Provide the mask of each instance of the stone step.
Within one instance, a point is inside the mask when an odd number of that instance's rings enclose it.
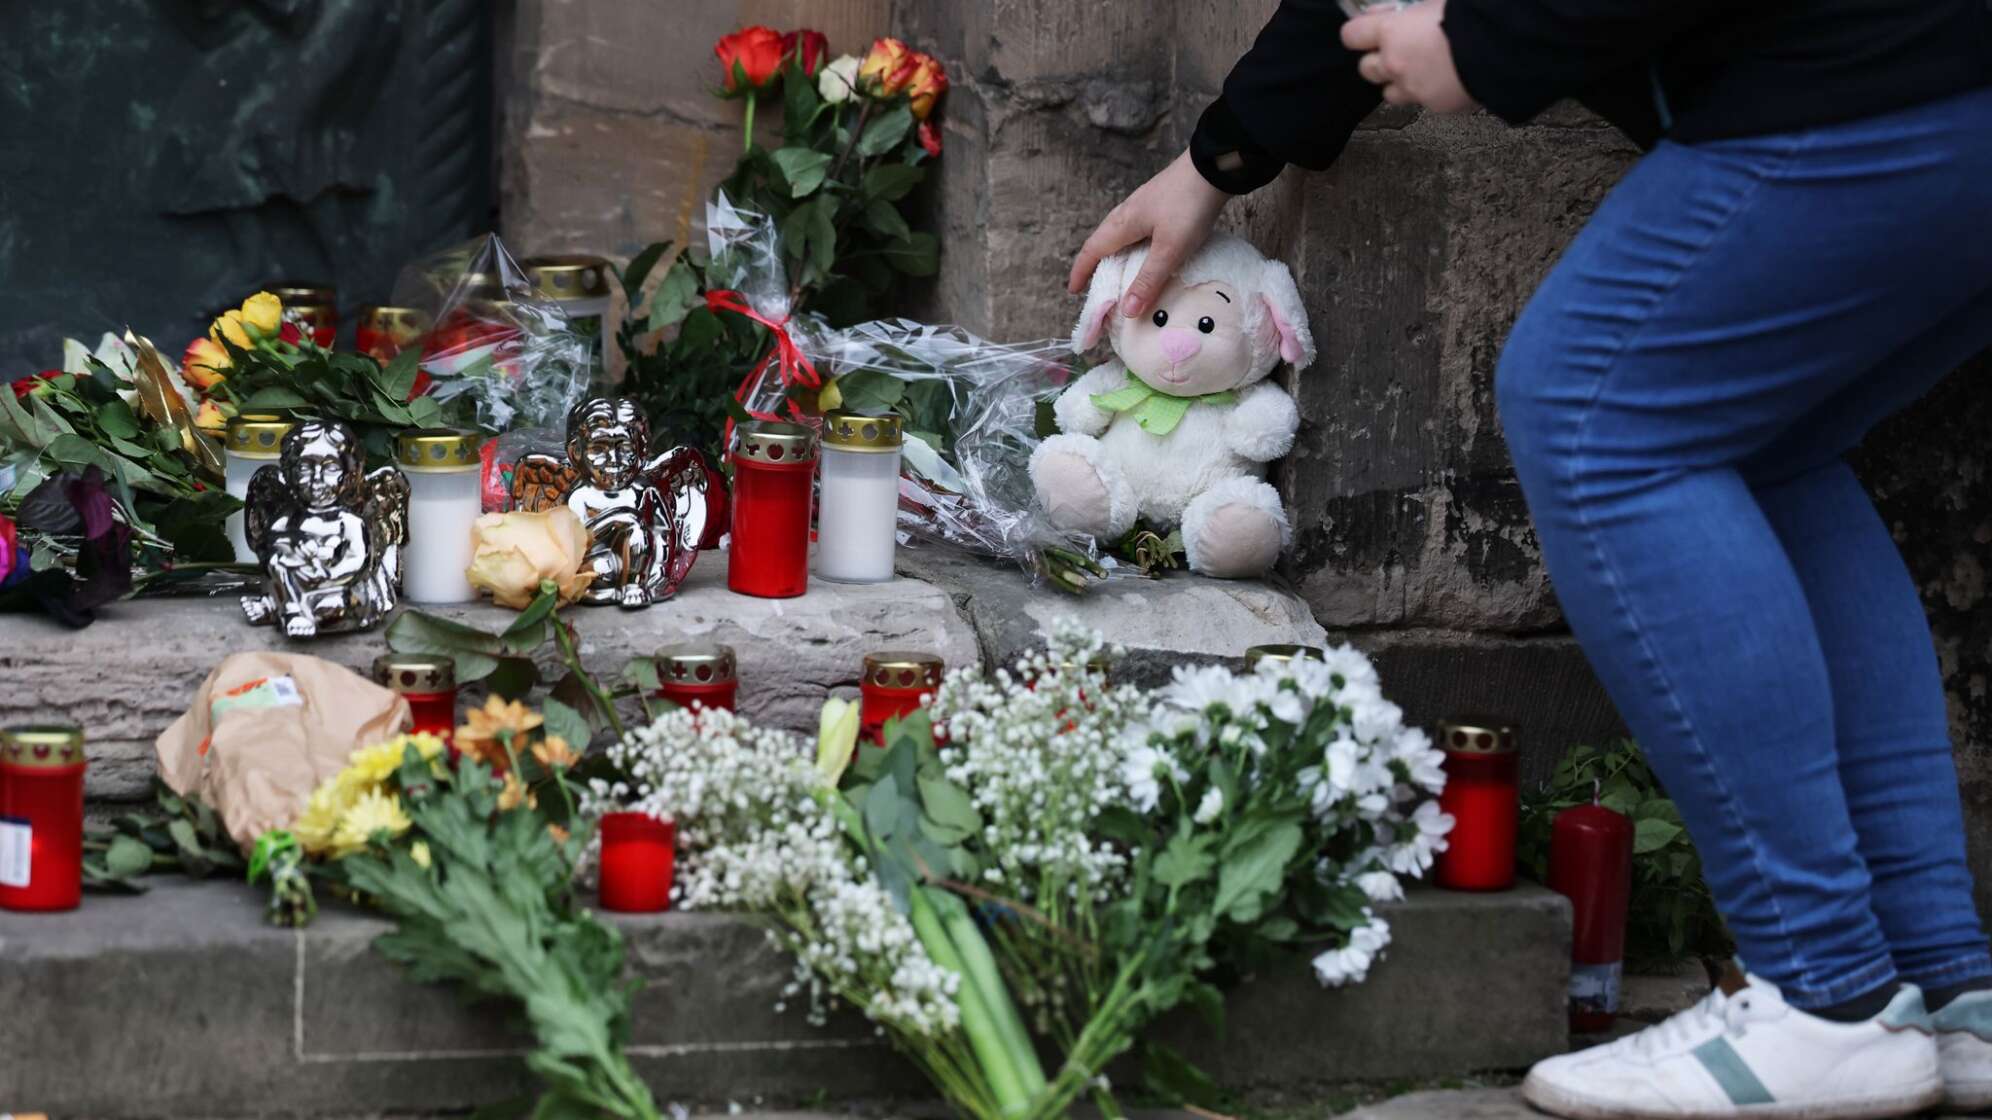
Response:
[[[789,600],[756,599],[726,590],[724,553],[702,557],[675,599],[643,611],[579,607],[564,612],[578,626],[581,656],[593,672],[615,676],[627,660],[680,640],[716,640],[736,647],[742,680],[738,704],[743,715],[778,726],[813,732],[823,698],[854,693],[866,651],[906,647],[936,652],[951,665],[1004,662],[1043,644],[1057,618],[1075,616],[1128,648],[1127,679],[1152,684],[1176,661],[1236,659],[1252,644],[1322,644],[1325,634],[1296,595],[1268,583],[1211,581],[1182,574],[1166,579],[1117,578],[1079,599],[1033,585],[1019,568],[935,550],[906,549],[900,578],[876,586],[813,582],[807,595]],[[381,632],[330,635],[308,642],[291,642],[272,628],[245,624],[233,597],[153,599],[113,604],[93,626],[75,632],[37,616],[0,617],[0,670],[9,687],[0,691],[0,725],[54,720],[81,724],[90,738],[89,795],[100,802],[143,798],[153,772],[153,739],[183,711],[190,695],[214,664],[233,651],[272,649],[303,651],[365,672],[386,644]],[[434,612],[495,631],[512,613],[484,604]]]
[[[79,911],[51,916],[0,912],[0,1109],[68,1117],[354,1115],[455,1110],[501,1101],[528,1091],[521,1033],[491,1007],[466,1007],[449,990],[415,985],[369,946],[388,923],[362,912],[329,907],[306,931],[279,930],[262,922],[260,894],[239,884],[159,877],[142,897],[89,896]],[[1515,1068],[1564,1048],[1570,918],[1566,900],[1535,886],[1472,896],[1423,888],[1385,911],[1396,940],[1365,983],[1346,990],[1322,991],[1299,961],[1291,971],[1250,978],[1232,994],[1221,1039],[1187,1017],[1157,1025],[1161,1035],[1231,1087],[1303,1085],[1329,1080],[1389,1079]],[[675,914],[615,918],[628,942],[631,972],[647,982],[634,1004],[630,1053],[660,1102],[746,1102],[770,1110],[792,1101],[931,1097],[918,1077],[853,1015],[811,1028],[798,1008],[775,1010],[791,968],[752,923],[725,915]]]

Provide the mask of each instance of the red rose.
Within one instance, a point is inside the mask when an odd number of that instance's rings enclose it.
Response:
[[[45,382],[64,375],[62,370],[56,369],[47,369],[39,372],[30,377],[19,378],[10,383],[17,401],[24,400]]]
[[[917,140],[930,157],[938,157],[942,150],[942,143],[939,131],[933,120],[921,121],[916,133]]]
[[[295,346],[300,345],[303,337],[299,328],[295,323],[285,319],[280,325],[278,335],[280,341]]]
[[[754,25],[723,37],[715,43],[714,52],[723,67],[723,88],[728,95],[761,90],[770,83],[778,71],[784,57],[785,47],[783,36],[773,29],[762,25]]]
[[[417,375],[413,381],[406,402],[411,402],[418,397],[422,396],[431,388],[433,381],[429,373],[418,369]]]
[[[823,66],[829,48],[827,38],[822,32],[808,29],[801,29],[782,36],[782,50],[784,59],[795,58],[801,65],[803,73],[810,77],[816,76]]]

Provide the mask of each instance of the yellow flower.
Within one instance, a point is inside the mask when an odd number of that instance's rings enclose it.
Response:
[[[903,90],[912,77],[916,59],[904,42],[895,38],[883,37],[875,40],[859,68],[858,75],[860,83],[879,96],[890,96]]]
[[[536,809],[536,797],[528,791],[515,772],[508,772],[505,776],[503,788],[498,799],[498,808],[502,811],[509,811],[523,804]]]
[[[543,725],[543,717],[517,701],[507,701],[496,695],[488,696],[483,708],[470,710],[466,715],[467,723],[456,730],[454,742],[460,752],[469,754],[496,768],[508,765],[508,759],[501,736],[506,736],[516,743],[528,732]]]
[[[581,755],[573,750],[567,742],[560,736],[549,735],[532,747],[532,756],[548,769],[563,769],[571,766],[580,760]]]
[[[241,320],[260,337],[274,337],[279,330],[283,305],[278,297],[266,291],[259,291],[243,302],[240,311]]]
[[[291,828],[307,854],[315,856],[325,855],[330,849],[339,823],[347,807],[348,801],[339,782],[335,779],[321,784],[310,796],[306,808]]]
[[[948,81],[944,68],[939,61],[928,55],[916,53],[916,62],[905,90],[910,96],[909,108],[916,118],[923,121],[928,118],[938,97],[948,89]]]
[[[225,430],[227,425],[227,417],[215,401],[203,399],[194,419],[194,425],[207,434],[220,436]]]
[[[841,406],[842,400],[841,391],[837,379],[833,378],[824,384],[818,395],[818,406],[820,411],[827,412],[835,410]]]
[[[425,870],[430,868],[432,864],[432,858],[429,846],[426,841],[418,839],[412,843],[410,850],[410,856],[417,865]]]
[[[567,843],[570,837],[569,831],[557,824],[549,822],[547,828],[549,835],[558,843],[563,844]]]
[[[819,778],[826,787],[835,788],[853,756],[860,727],[860,705],[853,701],[833,697],[826,700],[820,714],[818,747],[816,765]]]
[[[225,340],[237,346],[246,349],[254,344],[245,327],[243,313],[239,310],[230,310],[213,324],[209,333],[211,338],[217,341]]]
[[[444,753],[446,747],[439,737],[425,732],[401,735],[376,745],[361,749],[352,755],[349,767],[341,776],[354,775],[360,781],[369,784],[384,782],[398,770],[404,759],[407,748],[414,747],[423,760],[432,760]]]
[[[555,581],[562,604],[576,601],[593,580],[593,572],[583,568],[589,544],[589,535],[577,516],[564,505],[542,512],[518,511],[478,516],[472,527],[473,558],[465,576],[474,587],[490,591],[496,605],[522,610],[537,597],[542,580]]]
[[[342,817],[332,837],[331,858],[342,858],[366,847],[375,835],[384,832],[391,837],[399,836],[413,825],[403,811],[398,797],[375,789],[361,795]]]
[[[223,380],[233,361],[225,348],[211,338],[202,337],[194,340],[187,347],[182,359],[183,375],[188,383],[197,391],[204,392]]]

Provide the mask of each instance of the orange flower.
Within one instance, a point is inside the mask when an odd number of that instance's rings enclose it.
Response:
[[[900,39],[883,37],[874,41],[859,70],[860,84],[877,96],[892,96],[905,89],[917,65],[917,56]]]
[[[195,426],[210,435],[219,435],[226,431],[227,417],[213,400],[203,400],[194,419]]]
[[[566,844],[570,838],[569,831],[557,824],[549,822],[547,828],[549,835],[559,844]]]
[[[207,337],[200,337],[189,343],[182,359],[183,375],[189,384],[199,391],[204,393],[223,380],[232,363],[226,349],[217,342]]]
[[[911,99],[909,107],[916,118],[925,121],[933,110],[935,102],[948,88],[949,83],[943,65],[932,56],[916,53],[914,67],[905,88]]]
[[[532,808],[537,808],[537,799],[524,785],[515,773],[507,773],[498,800],[498,808],[502,811],[509,811],[518,807],[522,804]]]
[[[920,123],[916,132],[917,141],[930,157],[937,157],[941,154],[942,144],[939,131],[932,120],[927,120]]]
[[[457,728],[453,741],[458,751],[471,755],[496,769],[507,766],[509,761],[505,745],[507,740],[516,741],[543,723],[543,717],[517,701],[508,701],[494,695],[489,696],[481,709],[472,709],[466,713],[467,723]]]
[[[762,25],[754,25],[720,38],[715,44],[714,52],[723,66],[723,88],[728,95],[760,90],[769,85],[778,72],[784,57],[783,35],[773,29]]]
[[[562,769],[572,766],[581,759],[580,753],[573,750],[561,736],[549,735],[533,746],[531,752],[534,758],[549,769]]]

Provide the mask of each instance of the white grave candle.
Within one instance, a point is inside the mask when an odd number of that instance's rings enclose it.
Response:
[[[897,415],[867,416],[833,411],[825,416],[820,457],[817,575],[827,580],[856,583],[884,582],[893,578],[894,568],[901,443],[900,419]]]
[[[260,467],[277,464],[283,438],[292,426],[292,421],[270,414],[241,414],[228,421],[224,443],[224,479],[226,492],[239,501],[246,500],[250,479]],[[225,518],[224,529],[238,563],[259,563],[260,559],[251,549],[246,539],[244,513],[239,509]]]
[[[474,433],[444,429],[404,431],[397,439],[396,458],[410,485],[408,541],[403,550],[404,593],[410,602],[435,604],[473,602],[477,594],[465,575],[472,558],[472,525],[482,511],[480,484],[482,437]]]

